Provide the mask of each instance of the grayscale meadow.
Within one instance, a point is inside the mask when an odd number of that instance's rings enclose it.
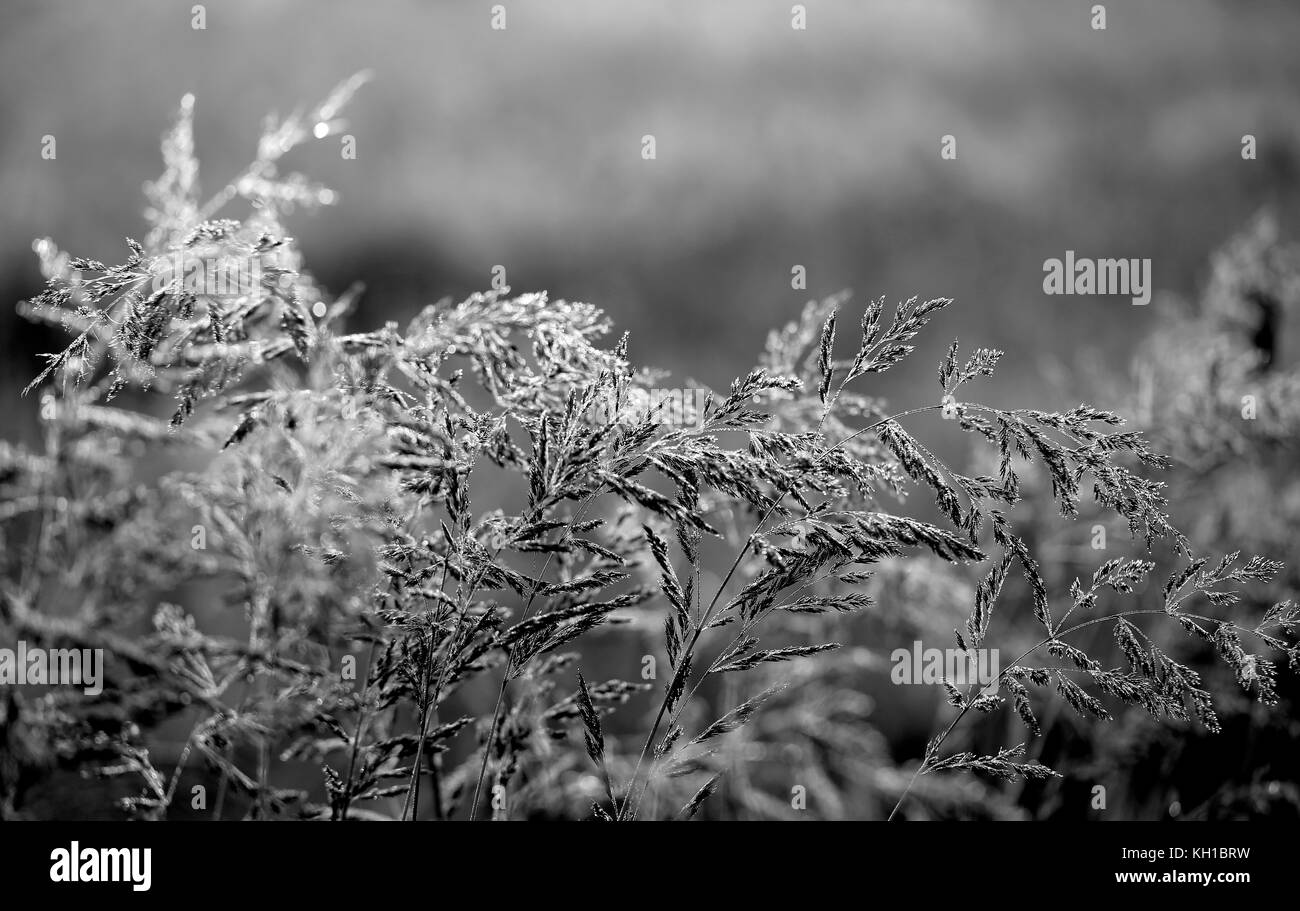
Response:
[[[249,3],[150,13],[148,34],[176,34],[159,67],[197,53],[195,68],[126,101],[55,84],[27,103],[0,147],[17,204],[4,226],[7,285],[0,478],[0,819],[270,820],[927,820],[1290,819],[1300,817],[1295,673],[1300,670],[1299,363],[1300,251],[1283,216],[1297,199],[1293,43],[1300,17],[1285,5],[1251,4],[1229,24],[1220,4],[938,4],[928,13],[735,3],[655,12],[568,3],[551,12],[511,2],[437,14],[394,1],[390,22],[438,29],[429,46],[369,33],[362,12],[286,6],[333,55],[297,51],[257,93],[244,73],[216,79],[201,47],[265,49]],[[1179,97],[1139,52],[1171,60],[1170,16],[1187,46],[1225,42]],[[40,6],[6,11],[5,71],[36,62],[17,42],[58,32]],[[641,31],[681,42],[683,72],[662,72]],[[538,64],[548,40],[569,51],[606,43],[600,59]],[[1119,71],[1133,78],[1135,97],[1070,79]],[[1260,65],[1252,81],[1216,83],[1241,58]],[[883,40],[889,66],[854,61]],[[88,63],[62,78],[78,85],[98,79]],[[828,80],[820,93],[784,54]],[[732,103],[762,107],[771,121],[749,121]],[[961,44],[947,59],[925,37]],[[79,14],[126,39],[89,6]],[[989,23],[1024,15],[1016,33]]]

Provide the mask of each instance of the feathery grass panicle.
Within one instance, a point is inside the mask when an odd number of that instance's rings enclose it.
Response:
[[[1296,608],[1279,603],[1253,629],[1221,616],[1241,599],[1235,585],[1267,582],[1281,566],[1260,558],[1190,559],[1190,541],[1172,525],[1164,485],[1146,475],[1170,464],[1115,414],[1085,404],[1064,413],[1002,408],[972,398],[972,387],[995,371],[1003,352],[977,347],[963,363],[954,341],[938,369],[941,398],[920,397],[895,413],[859,387],[914,353],[912,342],[951,300],[870,301],[857,324],[851,359],[836,359],[848,295],[813,303],[769,340],[758,365],[724,391],[709,391],[696,421],[666,421],[660,408],[612,421],[663,376],[633,366],[626,335],[608,348],[609,321],[595,306],[499,289],[428,305],[405,327],[347,328],[360,289],[335,298],[314,283],[282,221],[292,207],[330,202],[334,194],[280,168],[293,148],[340,128],[339,114],[365,78],[351,78],[316,107],[268,124],[253,163],[205,203],[199,193],[191,96],[163,141],[164,174],[148,187],[150,232],[114,265],[67,257],[48,240],[36,244],[48,286],[23,312],[73,335],[28,387],[42,390],[45,449],[0,448],[0,528],[6,540],[0,626],[36,641],[94,643],[108,650],[110,683],[97,701],[60,693],[39,704],[20,700],[16,725],[76,766],[137,778],[145,790],[123,808],[139,818],[167,817],[184,764],[194,759],[220,784],[219,815],[340,819],[577,816],[624,820],[658,814],[661,798],[688,819],[709,808],[736,744],[769,713],[797,731],[802,698],[844,715],[852,687],[831,683],[839,661],[863,661],[865,649],[825,640],[821,623],[883,603],[876,573],[913,562],[935,578],[977,578],[959,647],[1037,638],[983,693],[946,684],[956,718],[932,741],[915,774],[962,770],[1000,778],[1055,775],[1015,747],[987,756],[939,751],[968,711],[1000,712],[1004,689],[1031,734],[1041,733],[1036,707],[1053,692],[1074,711],[1104,720],[1112,703],[1139,705],[1155,716],[1218,724],[1200,676],[1158,647],[1144,621],[1160,620],[1210,643],[1244,688],[1266,704],[1276,698],[1276,664],[1246,649],[1250,637],[1296,661]],[[1118,515],[1146,551],[1162,541],[1191,561],[1169,580],[1161,610],[1112,610],[1112,596],[1131,596],[1155,569],[1146,559],[1113,558],[1057,598],[1016,519],[1025,474],[1047,478],[1055,511],[1071,519],[1087,508]],[[574,651],[609,634],[632,638],[668,667],[637,682],[573,680]],[[950,419],[991,455],[991,474],[963,474],[925,443],[928,420]],[[194,464],[151,486],[127,484],[136,447],[185,446]],[[158,726],[175,720],[191,728],[184,756],[169,778],[149,749]],[[478,485],[487,469],[516,475],[522,492],[515,506],[479,511]],[[1127,671],[1108,669],[1071,639],[1082,629],[1108,623]],[[151,607],[159,593],[202,580],[221,603]],[[315,763],[321,783],[312,791],[276,787],[279,763]],[[903,514],[901,497],[915,486],[934,498],[935,522]],[[59,590],[84,593],[76,619],[47,615]],[[196,285],[170,267],[188,255],[209,268]],[[151,622],[154,631],[137,644],[103,631]],[[610,716],[649,690],[649,717]],[[832,725],[842,752],[872,748]],[[720,575],[704,571],[720,548],[733,555]]]

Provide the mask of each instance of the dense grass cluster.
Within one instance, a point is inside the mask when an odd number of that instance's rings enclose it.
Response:
[[[314,135],[335,133],[355,79],[317,107],[270,126],[252,166],[205,204],[199,194],[189,98],[163,145],[166,173],[149,188],[151,232],[116,265],[66,257],[48,240],[36,244],[49,287],[23,311],[74,336],[37,378],[45,448],[0,447],[0,631],[9,638],[106,649],[110,678],[103,694],[8,692],[2,728],[13,747],[0,771],[4,815],[22,813],[24,790],[55,766],[136,779],[124,808],[142,818],[163,818],[191,797],[177,785],[191,764],[214,776],[218,793],[208,815],[323,818],[694,817],[729,779],[748,813],[785,815],[795,780],[771,779],[774,752],[813,749],[822,768],[849,778],[853,761],[881,770],[879,816],[944,799],[914,785],[929,772],[1041,781],[1057,774],[1016,744],[953,752],[948,742],[966,716],[1012,713],[1033,736],[1046,703],[1104,720],[1115,705],[1136,705],[1158,718],[1218,729],[1211,691],[1151,630],[1160,623],[1210,645],[1244,690],[1266,705],[1276,698],[1276,667],[1256,646],[1298,664],[1296,607],[1283,600],[1249,621],[1232,612],[1243,584],[1269,581],[1282,566],[1261,557],[1200,558],[1172,520],[1160,472],[1171,464],[1115,413],[1083,404],[1064,412],[1000,408],[974,398],[973,386],[993,372],[1003,352],[950,346],[933,391],[897,413],[862,389],[912,353],[912,342],[950,301],[872,302],[849,321],[845,296],[814,303],[770,339],[756,367],[683,421],[643,408],[629,421],[617,404],[646,398],[664,377],[633,365],[626,335],[609,345],[610,323],[595,306],[500,290],[430,305],[407,325],[348,331],[359,289],[335,299],[313,282],[282,219],[295,206],[330,201],[329,191],[279,170],[281,156]],[[1014,652],[992,688],[945,686],[952,715],[907,773],[845,718],[853,713],[832,634],[845,615],[904,607],[892,585],[912,562],[943,582],[977,572],[965,617],[940,645]],[[1050,588],[1015,508],[1027,498],[1050,501],[1060,517],[1117,516],[1144,554],[1159,545],[1180,561],[1154,605],[1124,606],[1156,568],[1147,558],[1109,558],[1059,592]],[[983,447],[987,473],[958,472],[923,442],[925,421],[950,421]],[[618,636],[646,654],[622,678],[588,680],[574,646]],[[250,288],[233,278],[212,295],[169,269],[180,255],[257,278]],[[181,729],[183,746],[163,769],[154,749],[161,731]],[[910,517],[899,508],[912,489],[932,497],[934,518]],[[317,768],[314,787],[283,787],[283,769]],[[1097,658],[1077,640],[1100,626],[1114,638]],[[867,650],[886,653],[912,636],[898,625]],[[754,763],[739,745],[747,735],[766,737]],[[242,220],[226,215],[238,200],[251,208]]]

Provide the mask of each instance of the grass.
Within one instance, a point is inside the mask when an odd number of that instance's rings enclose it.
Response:
[[[688,395],[669,420],[660,372],[634,366],[626,334],[607,347],[611,324],[595,306],[500,289],[427,306],[407,327],[345,328],[361,289],[334,298],[314,282],[283,222],[290,207],[329,202],[330,192],[281,167],[294,146],[341,131],[340,111],[365,79],[357,76],[316,106],[269,124],[252,164],[208,201],[199,197],[190,97],[163,143],[165,174],[149,187],[151,232],[116,265],[66,256],[49,240],[36,244],[49,285],[22,312],[73,335],[35,379],[45,432],[43,450],[0,449],[0,514],[6,542],[0,622],[8,636],[106,649],[109,681],[98,700],[74,692],[16,693],[13,726],[33,747],[3,783],[6,816],[21,811],[23,784],[57,763],[141,783],[121,805],[138,818],[166,819],[192,762],[217,780],[217,810],[237,801],[245,818],[694,818],[743,766],[733,745],[843,645],[806,624],[873,609],[874,573],[899,563],[980,573],[969,615],[950,640],[963,651],[1031,637],[991,692],[944,683],[953,714],[891,794],[892,817],[905,812],[922,776],[954,772],[1039,781],[1059,774],[1010,744],[985,752],[943,750],[966,717],[1011,711],[1037,735],[1037,709],[1053,697],[1085,718],[1107,719],[1106,703],[1136,705],[1157,718],[1218,728],[1211,692],[1139,624],[1161,623],[1212,645],[1247,694],[1274,702],[1276,667],[1247,641],[1297,660],[1294,605],[1271,605],[1255,625],[1215,617],[1240,598],[1238,586],[1269,581],[1282,565],[1260,557],[1197,557],[1170,517],[1163,483],[1149,476],[1172,465],[1116,413],[1084,404],[1064,412],[1003,408],[974,399],[973,386],[996,370],[1002,351],[951,345],[938,370],[938,389],[895,412],[862,388],[903,361],[950,300],[871,301],[850,321],[846,294],[809,304],[798,319],[772,334],[757,366],[692,412]],[[1145,584],[1154,560],[1112,557],[1064,592],[1051,592],[1017,516],[1023,473],[1046,479],[1046,498],[1067,521],[1087,507],[1120,520],[1144,557],[1162,546],[1177,560],[1158,609],[1110,607]],[[574,645],[628,636],[647,653],[640,679],[587,680]],[[923,439],[927,422],[949,422],[985,450],[990,471],[968,475],[937,457]],[[1104,625],[1125,665],[1107,668],[1074,640]],[[509,507],[484,509],[474,497],[498,473],[516,480]],[[179,725],[187,732],[169,775],[156,768],[160,729]],[[140,459],[164,454],[183,466],[140,482]],[[901,510],[911,490],[933,498],[933,521]],[[319,784],[284,787],[288,773],[312,767]],[[200,262],[203,284],[164,266]],[[628,419],[624,402],[659,402]]]

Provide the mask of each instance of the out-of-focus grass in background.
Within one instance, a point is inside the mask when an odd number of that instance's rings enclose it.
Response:
[[[1151,316],[1122,298],[1044,297],[1041,262],[1072,248],[1082,256],[1151,257],[1157,288],[1190,291],[1203,275],[1205,255],[1262,203],[1287,211],[1300,195],[1300,5],[1288,1],[1138,0],[1108,4],[1108,30],[1090,30],[1090,4],[1080,0],[808,2],[808,30],[793,32],[786,0],[630,3],[522,0],[507,3],[508,30],[489,29],[490,4],[387,1],[363,4],[271,0],[207,3],[207,30],[191,30],[191,3],[57,1],[6,3],[0,15],[0,290],[5,294],[0,411],[18,412],[17,390],[35,371],[33,330],[19,328],[11,304],[40,286],[30,238],[48,234],[74,253],[118,262],[123,235],[142,233],[140,185],[160,170],[156,144],[184,92],[195,92],[202,187],[210,194],[250,158],[262,114],[318,101],[339,79],[361,68],[376,74],[349,111],[359,158],[343,161],[334,138],[287,162],[340,191],[340,204],[294,224],[316,276],[337,292],[356,279],[370,286],[360,323],[405,318],[430,300],[486,287],[493,264],[505,265],[511,286],[596,302],[632,333],[634,357],[717,386],[751,365],[768,329],[794,315],[806,299],[848,286],[863,295],[958,297],[946,332],[1015,352],[991,393],[1009,404],[1058,357],[1095,345],[1118,365]],[[906,407],[908,384],[929,373],[930,358],[919,358],[882,390]],[[1259,137],[1259,161],[1240,160],[1243,133]],[[940,161],[942,135],[957,137],[959,160]],[[790,268],[808,267],[808,291],[790,289]],[[641,136],[656,136],[658,160],[641,160]],[[57,161],[39,157],[45,134],[57,137]]]

